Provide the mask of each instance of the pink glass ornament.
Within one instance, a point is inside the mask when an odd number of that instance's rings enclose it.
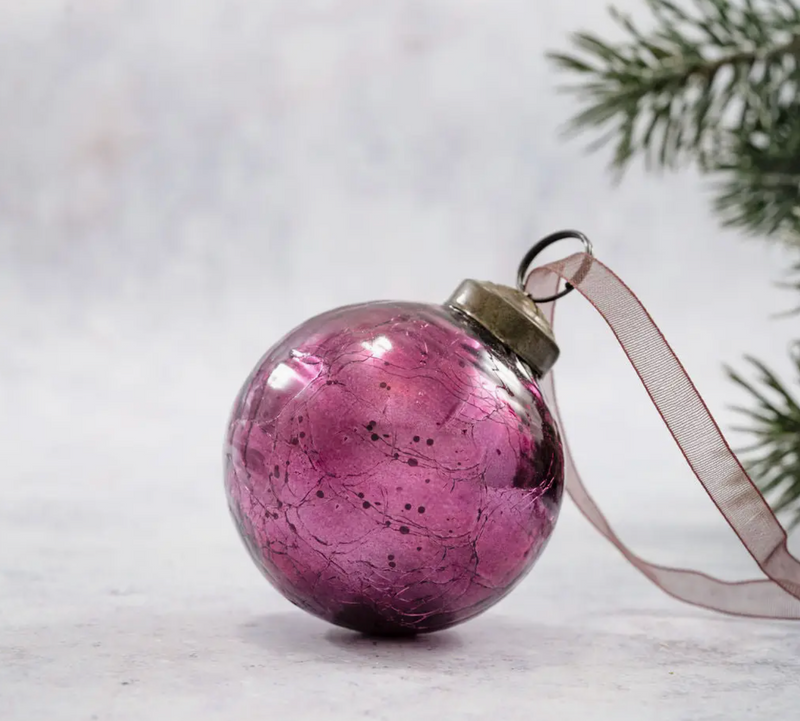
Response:
[[[332,623],[366,633],[396,635],[436,631],[467,620],[495,604],[526,575],[546,545],[559,513],[563,487],[563,453],[558,431],[530,368],[473,320],[449,307],[410,303],[379,302],[336,309],[305,322],[264,355],[238,395],[227,428],[225,481],[230,510],[251,556],[268,580],[292,603]]]
[[[650,315],[623,281],[594,257],[590,240],[577,230],[553,232],[530,249],[519,266],[516,289],[466,279],[444,306],[383,302],[341,308],[315,318],[295,329],[264,356],[237,396],[226,436],[226,487],[229,506],[247,548],[267,578],[293,603],[335,624],[372,634],[407,635],[446,628],[475,616],[501,599],[528,572],[550,538],[560,507],[564,479],[578,507],[636,568],[669,594],[692,604],[741,616],[800,619],[800,562],[788,549],[786,532],[729,446],[685,370]],[[556,300],[578,289],[608,323],[695,474],[766,578],[728,582],[692,570],[659,566],[636,555],[617,537],[585,488],[569,453],[561,445],[554,417],[546,406],[537,380],[543,377],[546,396],[554,399],[552,376],[545,376],[559,355],[551,327],[553,308],[544,313],[536,305]],[[533,260],[554,242],[570,238],[581,240],[585,251],[530,272]]]

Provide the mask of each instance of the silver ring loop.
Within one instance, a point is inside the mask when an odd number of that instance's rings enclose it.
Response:
[[[517,288],[525,293],[525,286],[530,273],[530,266],[538,255],[551,245],[561,240],[574,238],[580,240],[587,254],[593,257],[593,247],[591,242],[585,234],[576,230],[563,230],[551,234],[539,241],[526,253],[519,266],[517,276]],[[567,282],[565,289],[551,296],[544,298],[532,298],[533,302],[540,303],[550,302],[563,297],[575,289]]]

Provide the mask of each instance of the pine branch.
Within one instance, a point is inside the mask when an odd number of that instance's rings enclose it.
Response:
[[[790,269],[790,276],[793,276],[791,280],[778,284],[779,287],[800,292],[800,261]],[[800,315],[800,305],[790,310],[779,314],[781,316],[787,316]],[[795,344],[793,351],[793,356],[799,364],[800,362],[800,341]]]
[[[800,262],[796,262],[792,267],[789,274],[795,277],[791,280],[784,283],[780,283],[779,287],[800,291]],[[800,349],[800,345],[799,343],[798,349]]]
[[[756,381],[747,381],[735,371],[728,369],[728,376],[749,394],[755,403],[755,409],[733,408],[749,420],[749,424],[741,429],[755,438],[753,444],[739,453],[745,457],[745,465],[753,478],[772,501],[773,508],[777,513],[784,511],[791,513],[790,527],[800,525],[800,404],[772,371],[754,358],[748,357],[747,361],[756,369]],[[800,352],[796,352],[794,358],[799,380],[800,376]]]
[[[800,247],[800,98],[788,104],[774,100],[761,116],[744,134],[729,132],[723,136],[718,158],[713,163],[713,167],[724,179],[717,186],[716,208],[726,225],[743,229],[754,234],[776,238]]]
[[[593,146],[593,150],[615,140],[612,166],[622,171],[637,153],[643,153],[648,164],[671,168],[695,159],[705,169],[728,131],[743,134],[768,111],[765,101],[782,93],[794,96],[800,86],[800,10],[788,0],[772,0],[756,12],[751,0],[739,0],[738,4],[724,0],[693,0],[694,10],[689,13],[668,0],[647,0],[657,27],[648,33],[641,31],[629,17],[612,8],[611,14],[628,38],[620,43],[608,43],[591,33],[575,33],[571,39],[577,53],[550,53],[550,58],[558,67],[580,77],[580,83],[567,89],[582,98],[584,107],[567,126],[570,134],[590,129],[611,129]]]

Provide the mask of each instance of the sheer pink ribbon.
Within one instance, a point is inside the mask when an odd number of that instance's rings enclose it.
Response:
[[[585,516],[636,568],[668,594],[692,604],[736,615],[788,619],[800,619],[800,563],[788,551],[786,533],[732,451],[687,373],[645,308],[630,289],[609,268],[585,253],[578,253],[561,261],[535,269],[529,277],[526,289],[533,297],[548,297],[557,291],[560,277],[569,282],[587,299],[606,321],[627,355],[649,395],[697,478],[767,578],[735,582],[724,581],[697,571],[666,567],[647,562],[628,548],[615,533],[583,484],[565,439],[566,487],[569,494]],[[552,372],[544,378],[542,386],[562,431],[564,427],[556,403],[553,376]],[[552,323],[555,304],[549,303],[541,307]]]

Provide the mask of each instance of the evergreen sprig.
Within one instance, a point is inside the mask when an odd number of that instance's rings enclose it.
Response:
[[[788,281],[779,283],[779,287],[800,292],[800,262],[798,262],[792,266],[789,274],[790,278]],[[797,306],[792,309],[780,314],[783,316],[792,316],[800,314],[800,306]],[[800,342],[799,340],[794,349],[795,356],[800,362]]]
[[[775,374],[758,360],[748,356],[747,360],[756,370],[756,379],[751,382],[732,369],[728,369],[729,377],[747,391],[756,407],[750,408],[737,406],[733,409],[748,419],[749,424],[736,429],[751,435],[754,440],[752,445],[739,451],[748,470],[754,478],[758,479],[761,490],[772,500],[772,506],[776,512],[791,511],[790,527],[800,526],[800,405],[793,395],[787,391]],[[795,353],[794,363],[800,381],[800,353]]]
[[[693,0],[693,10],[687,10],[668,0],[646,0],[655,21],[655,29],[644,33],[629,16],[611,7],[610,13],[627,38],[619,43],[606,42],[594,33],[580,32],[571,35],[576,53],[549,53],[549,57],[558,67],[580,77],[579,83],[567,89],[580,97],[584,106],[568,125],[571,132],[593,129],[606,130],[590,147],[596,149],[614,141],[613,166],[622,170],[637,153],[643,153],[649,166],[677,167],[683,162],[695,160],[704,168],[713,167],[714,158],[730,132],[746,137],[755,122],[766,122],[770,100],[781,94],[795,96],[800,78],[800,9],[789,0],[769,0],[756,10],[754,0],[742,0],[738,5],[728,0]]]
[[[757,120],[748,134],[730,133],[715,165],[723,179],[717,186],[716,208],[726,225],[743,229],[761,236],[777,238],[789,244],[800,244],[800,103],[776,105],[763,111],[764,117]]]

